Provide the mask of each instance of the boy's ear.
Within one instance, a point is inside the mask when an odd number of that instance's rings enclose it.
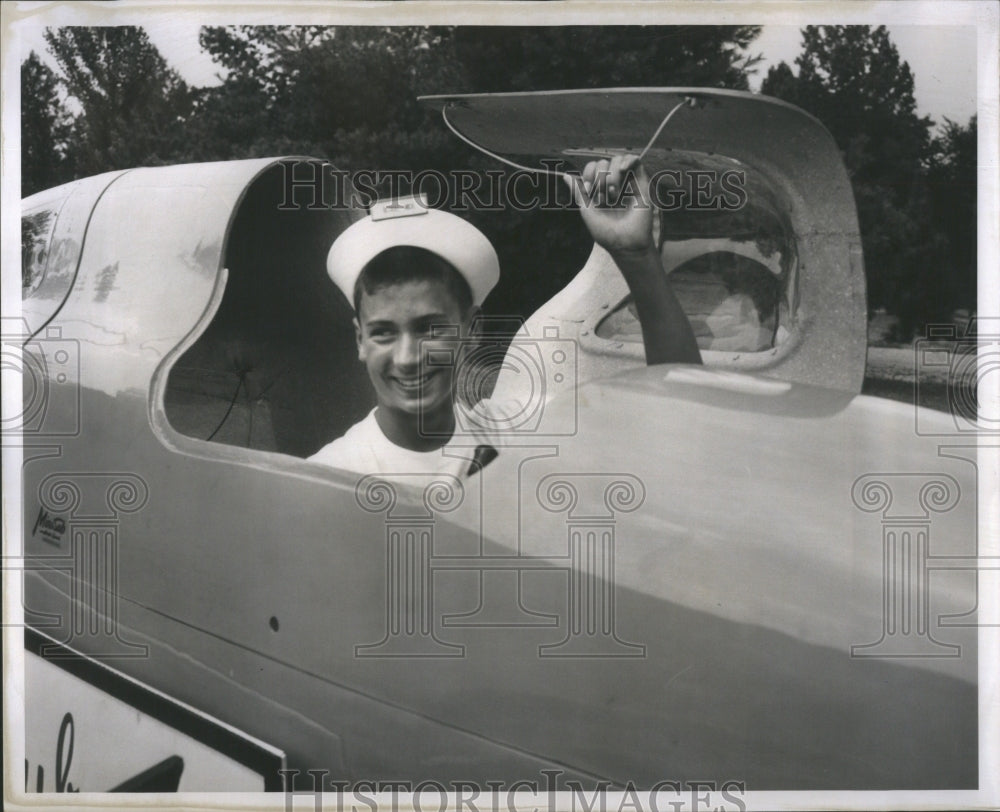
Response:
[[[358,352],[358,359],[365,362],[365,352],[362,340],[362,330],[357,316],[352,320],[355,332],[355,336]]]

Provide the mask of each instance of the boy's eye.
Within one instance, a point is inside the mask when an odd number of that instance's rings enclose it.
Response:
[[[458,325],[445,324],[436,320],[419,326],[419,330],[422,335],[437,339],[445,340],[457,337],[458,333]]]

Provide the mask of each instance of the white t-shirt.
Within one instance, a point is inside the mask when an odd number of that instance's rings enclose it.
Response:
[[[486,445],[498,448],[503,445],[503,426],[513,420],[523,408],[517,401],[501,402],[481,400],[473,408],[455,404],[456,431],[444,447],[426,452],[415,451],[398,446],[385,437],[375,418],[375,409],[342,436],[321,449],[307,460],[365,475],[376,474],[389,478],[409,474],[443,474],[463,479],[468,475],[478,446]]]

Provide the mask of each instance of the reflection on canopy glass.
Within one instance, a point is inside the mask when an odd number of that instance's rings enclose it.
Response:
[[[735,160],[721,156],[682,151],[653,149],[646,157],[647,170],[654,181],[651,198],[659,210],[659,251],[673,288],[694,329],[701,350],[748,353],[771,350],[789,340],[794,333],[797,258],[793,231],[782,212],[790,208],[779,191],[760,174]],[[598,337],[637,344],[643,339],[631,297],[624,300],[597,326]]]

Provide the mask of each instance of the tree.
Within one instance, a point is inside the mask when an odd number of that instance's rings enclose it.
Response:
[[[78,172],[83,175],[146,164],[160,164],[172,159],[185,140],[184,121],[191,107],[191,95],[186,85],[167,64],[141,28],[130,26],[112,27],[68,27],[45,30],[46,41],[60,68],[67,92],[79,102],[83,112],[76,121],[72,140]]]
[[[798,76],[784,63],[770,69],[761,90],[808,110],[827,126],[841,151],[850,176],[857,205],[868,280],[869,308],[885,307],[898,315],[906,338],[924,322],[947,317],[950,300],[942,295],[942,264],[947,262],[946,241],[932,220],[925,165],[930,155],[930,119],[917,115],[912,71],[901,59],[884,26],[810,26],[802,29],[803,49],[796,61]]]
[[[905,198],[907,184],[927,155],[931,119],[917,116],[913,75],[907,63],[902,61],[884,26],[822,26],[803,29],[803,52],[796,61],[799,68],[798,85],[799,101],[810,106],[810,111],[827,125],[838,144],[849,144],[850,169],[855,177],[876,182],[890,181]]]
[[[276,145],[286,151],[292,146],[329,157],[336,165],[354,168],[420,168],[450,155],[446,135],[437,128],[425,128],[427,113],[415,100],[422,93],[453,90],[462,83],[461,70],[450,47],[450,30],[427,27],[397,27],[242,26],[203,28],[201,45],[228,72],[225,84],[199,101],[197,121],[209,131],[216,129],[217,107],[246,110],[253,127],[243,127],[244,135],[232,141],[240,154],[273,154]]]
[[[72,179],[72,168],[67,159],[68,140],[72,118],[59,97],[58,78],[33,50],[21,66],[21,185],[23,197]]]
[[[928,173],[928,182],[935,227],[943,231],[948,241],[948,253],[946,269],[950,279],[949,297],[953,306],[974,310],[976,306],[977,274],[977,119],[974,115],[965,127],[946,119],[942,133],[932,141]]]
[[[803,105],[799,100],[799,88],[798,77],[793,73],[791,67],[783,61],[770,67],[761,87],[761,93],[778,98],[801,107]]]
[[[561,89],[583,87],[648,86],[707,86],[748,89],[747,73],[762,58],[744,53],[761,29],[754,26],[592,26],[512,27],[462,27],[455,31],[457,55],[466,69],[471,85],[479,92]]]

